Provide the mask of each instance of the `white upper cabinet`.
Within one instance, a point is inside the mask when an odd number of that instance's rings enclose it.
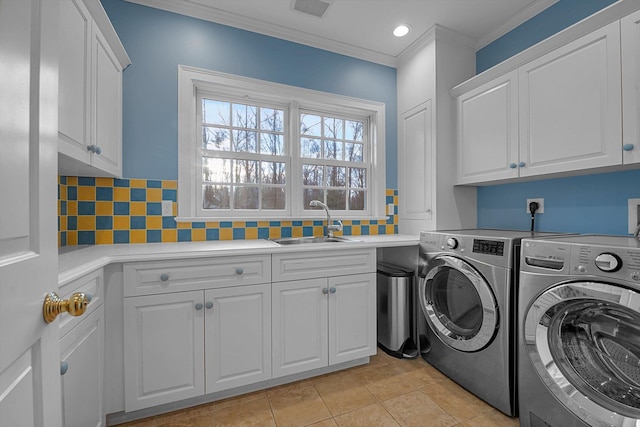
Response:
[[[457,98],[456,103],[458,121],[457,138],[457,183],[462,184],[518,177],[518,95],[517,72],[513,71],[464,94]]]
[[[99,2],[92,0],[61,0],[59,14],[60,18],[59,85],[59,173],[66,175],[111,176],[118,177],[122,175],[122,72],[130,61]]]
[[[620,30],[619,21],[605,27],[564,46],[519,68],[520,163],[519,172],[522,177],[584,169],[620,164],[622,159],[621,146],[622,120],[621,115]]]
[[[623,0],[511,58],[451,90],[456,101],[457,113],[457,171],[456,184],[479,184],[534,177],[567,176],[589,170],[611,170],[616,167],[640,162],[640,19],[639,2]]]
[[[623,163],[628,164],[640,162],[640,10],[624,18],[621,22],[622,46],[623,124]]]

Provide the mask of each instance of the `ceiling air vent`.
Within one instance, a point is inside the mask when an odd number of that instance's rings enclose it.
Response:
[[[314,16],[320,18],[322,17],[330,5],[330,2],[319,0],[292,0],[292,9],[299,12]]]

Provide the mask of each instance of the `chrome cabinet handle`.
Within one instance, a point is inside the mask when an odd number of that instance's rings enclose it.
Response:
[[[335,287],[331,287],[329,290],[331,294],[335,294],[336,293],[336,289]]]
[[[162,273],[160,276],[160,280],[163,281],[168,281],[170,276],[169,275],[168,273]]]
[[[326,294],[330,293],[329,292],[328,288],[323,288],[322,291],[322,293],[326,295]]]
[[[203,304],[201,303],[196,303],[195,305],[195,309],[199,311],[200,310],[202,310],[203,306]]]
[[[518,166],[521,167],[525,167],[526,165],[526,163],[524,162],[519,162]]]
[[[96,151],[96,146],[94,145],[88,145],[87,148],[87,150],[91,152],[91,153],[95,153]]]
[[[213,302],[209,301],[207,302],[206,302],[205,306],[208,310],[209,309],[213,308],[213,304],[214,306]]]
[[[628,143],[623,145],[623,150],[626,151],[632,151],[634,148],[634,144]]]
[[[516,163],[510,163],[509,166],[509,168],[514,169],[517,167]]]
[[[65,361],[61,361],[60,366],[60,375],[65,375],[67,372],[69,368],[69,366],[67,362]]]
[[[242,275],[243,273],[243,269],[241,268],[236,268],[235,272],[236,272],[237,275]]]

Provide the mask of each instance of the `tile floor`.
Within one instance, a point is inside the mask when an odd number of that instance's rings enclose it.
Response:
[[[389,356],[378,349],[378,354],[372,357],[369,364],[342,371],[236,397],[121,425],[128,427],[178,427],[263,426],[365,427],[409,426],[432,427],[518,427],[518,419],[508,417],[457,385],[421,359],[401,360]]]

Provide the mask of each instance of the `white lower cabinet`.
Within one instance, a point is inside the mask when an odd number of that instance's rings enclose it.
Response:
[[[131,297],[124,299],[125,351],[125,411],[132,411],[194,397],[271,378],[270,295],[270,284],[255,285]]]
[[[204,391],[204,293],[198,291],[124,298],[125,386],[125,408],[126,412],[202,395]]]
[[[272,284],[273,300],[273,377],[279,377],[302,372],[373,355],[376,351],[376,318],[375,273],[366,273],[353,275],[281,282]]]
[[[63,410],[63,426],[68,427],[100,427],[105,425],[105,418],[103,409],[104,395],[103,357],[104,353],[104,307],[100,306],[88,314],[84,315],[76,326],[63,336],[60,341],[61,355],[61,390]]]
[[[260,285],[209,290],[205,291],[205,355],[206,377],[206,394],[253,383],[271,378],[271,287],[268,283]]]

